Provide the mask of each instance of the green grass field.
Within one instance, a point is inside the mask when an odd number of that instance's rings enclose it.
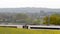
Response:
[[[32,30],[24,29],[12,28],[4,28],[0,27],[0,34],[60,34],[60,30]]]

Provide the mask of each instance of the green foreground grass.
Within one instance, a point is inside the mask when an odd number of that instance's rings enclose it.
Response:
[[[0,27],[0,34],[60,34],[60,30],[32,30],[26,29],[14,28],[4,28]]]

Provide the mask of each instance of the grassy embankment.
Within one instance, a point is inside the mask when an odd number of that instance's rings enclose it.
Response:
[[[60,34],[60,30],[31,30],[25,29],[13,28],[4,28],[0,27],[0,34]]]

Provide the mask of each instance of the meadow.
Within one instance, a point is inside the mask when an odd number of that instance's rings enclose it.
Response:
[[[14,28],[8,28],[0,27],[0,34],[60,34],[60,30],[34,30],[26,29]]]

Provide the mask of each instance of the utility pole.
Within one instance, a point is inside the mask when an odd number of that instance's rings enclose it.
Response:
[[[49,12],[48,19],[48,27],[50,24],[50,14]]]
[[[48,15],[48,25],[50,25],[50,15]]]
[[[39,16],[41,20],[40,25],[44,24],[43,23],[43,21],[44,11],[42,9],[40,12],[40,16]]]
[[[41,11],[39,12],[40,14],[39,15],[39,19],[41,19]],[[41,21],[40,24],[41,26]]]

